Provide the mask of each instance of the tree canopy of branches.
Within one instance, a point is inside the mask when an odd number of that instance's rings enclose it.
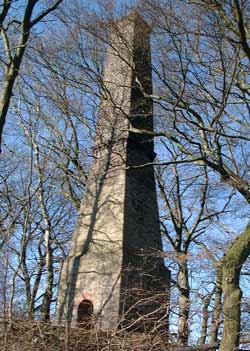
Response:
[[[40,23],[61,4],[63,0],[58,0],[48,6],[43,8],[42,4],[41,4],[42,10],[35,14],[36,8],[42,1],[36,0],[29,0],[24,2],[17,0],[4,0],[0,8],[0,16],[1,46],[1,62],[3,66],[1,70],[2,77],[2,84],[0,94],[0,145],[1,143],[3,129],[8,111],[13,91],[14,84],[18,76],[25,52],[29,42],[32,29]]]
[[[141,0],[133,2],[133,6],[151,26],[152,66],[154,89],[152,95],[146,95],[138,78],[138,88],[145,97],[154,101],[155,131],[150,133],[154,138],[158,155],[155,162],[164,250],[161,254],[172,271],[170,310],[170,341],[181,347],[198,344],[201,349],[219,344],[220,351],[234,351],[248,330],[250,298],[249,277],[250,233],[249,227],[250,179],[249,143],[250,109],[250,0]],[[53,316],[60,266],[68,251],[69,242],[88,176],[89,165],[93,156],[91,148],[95,136],[98,104],[109,95],[102,74],[109,33],[109,23],[130,10],[129,5],[122,7],[112,1],[102,1],[91,6],[82,1],[20,1],[3,1],[0,10],[2,84],[0,95],[0,133],[4,138],[3,152],[0,161],[1,206],[0,211],[1,279],[3,287],[1,291],[2,313],[10,317],[16,314],[31,318],[38,316],[47,321]],[[132,127],[134,133],[149,133]]]

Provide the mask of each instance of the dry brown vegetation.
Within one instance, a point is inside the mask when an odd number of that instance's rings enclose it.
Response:
[[[59,326],[39,321],[32,321],[20,319],[14,319],[11,323],[1,320],[0,325],[0,339],[1,351],[63,351],[109,351],[119,351],[123,350],[130,351],[156,351],[169,349],[164,339],[154,335],[148,335],[141,333],[126,333],[119,331],[114,333],[99,331],[95,329],[89,330],[85,330],[81,328],[72,328],[63,326]]]

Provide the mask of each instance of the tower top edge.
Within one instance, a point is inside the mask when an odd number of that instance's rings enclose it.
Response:
[[[134,22],[135,27],[136,26],[139,26],[148,31],[152,31],[152,27],[150,26],[139,12],[135,10],[131,10],[128,14],[115,20],[114,23],[120,24],[118,23],[124,23],[125,25],[126,21],[128,23]]]

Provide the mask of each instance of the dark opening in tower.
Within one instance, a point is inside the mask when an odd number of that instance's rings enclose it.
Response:
[[[93,312],[93,304],[90,300],[86,299],[85,299],[81,301],[78,307],[77,314],[77,321],[79,324],[79,326],[83,327],[88,329],[91,328]]]

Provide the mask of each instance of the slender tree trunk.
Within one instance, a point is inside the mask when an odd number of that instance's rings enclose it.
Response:
[[[31,20],[32,13],[36,4],[36,1],[29,0],[26,7],[22,23],[20,35],[14,57],[11,57],[11,52],[10,48],[6,48],[8,53],[9,60],[8,64],[9,66],[6,70],[4,78],[4,82],[1,90],[0,97],[0,145],[1,143],[3,129],[5,122],[11,99],[14,85],[16,79],[19,73],[19,71],[25,51],[28,40],[30,35],[31,25],[30,18]]]
[[[2,304],[2,313],[4,317],[4,319],[7,315],[7,309],[9,297],[8,297],[7,293],[9,290],[8,276],[9,260],[9,253],[7,248],[4,255],[4,267],[3,284],[2,288],[3,290],[3,294],[2,292],[3,298],[1,302]]]
[[[39,252],[40,258],[37,272],[36,277],[34,282],[31,296],[31,300],[28,312],[28,318],[32,319],[33,317],[34,319],[35,307],[36,299],[38,290],[40,286],[40,283],[44,266],[45,262],[44,263],[44,258],[42,255],[42,253],[40,247],[39,248]]]
[[[250,254],[250,226],[247,225],[243,233],[239,236],[236,239],[226,253],[222,262],[222,287],[224,298],[223,310],[224,322],[222,339],[219,351],[234,351],[239,346],[240,330],[240,306],[242,293],[239,284],[240,273],[242,265]]]
[[[50,321],[50,310],[53,293],[54,274],[53,267],[53,253],[51,235],[51,224],[49,214],[46,205],[46,200],[44,194],[44,186],[43,188],[44,176],[43,171],[41,167],[40,161],[39,148],[34,139],[32,140],[34,149],[38,178],[39,183],[38,185],[38,189],[37,193],[40,205],[43,218],[44,226],[44,231],[45,253],[45,262],[47,277],[46,286],[43,300],[41,309],[42,313],[42,320],[46,321]]]
[[[178,343],[185,345],[188,343],[189,329],[188,323],[190,306],[190,289],[188,280],[188,276],[187,255],[184,253],[178,253],[178,264],[179,268],[177,280],[179,289],[179,309],[178,332]]]
[[[210,331],[209,343],[212,343],[217,342],[218,338],[218,333],[220,324],[222,307],[222,300],[221,302],[222,296],[222,269],[220,265],[217,266],[216,275],[216,284],[215,289],[214,306],[214,310],[213,310],[211,326]]]
[[[53,294],[54,273],[53,268],[53,253],[51,245],[50,230],[46,230],[45,233],[46,256],[45,261],[46,259],[46,264],[47,280],[45,292],[41,309],[42,311],[42,318],[45,322],[50,320],[50,312],[51,302]]]
[[[201,335],[198,342],[199,345],[205,344],[207,335],[208,321],[209,316],[208,309],[211,299],[211,294],[209,294],[203,298],[203,302],[202,317],[201,334]]]
[[[28,236],[27,231],[29,219],[29,210],[28,208],[25,214],[25,219],[23,227],[23,233],[21,245],[20,260],[20,266],[23,276],[24,283],[25,285],[26,301],[28,308],[29,309],[31,302],[31,279],[27,265],[27,247],[29,239]]]
[[[4,48],[6,52],[6,64],[5,73],[3,79],[2,78],[3,84],[0,93],[0,146],[2,139],[2,135],[5,122],[13,92],[14,85],[19,73],[20,68],[27,45],[30,36],[31,28],[42,20],[46,16],[57,8],[63,0],[58,0],[52,5],[45,10],[38,14],[36,18],[32,19],[33,12],[35,7],[39,0],[27,0],[25,6],[22,20],[21,20],[19,37],[14,54],[12,54],[13,48],[10,47],[8,38],[6,32],[5,33]],[[5,1],[5,3],[1,5],[2,10],[0,13],[0,31],[9,26],[7,22],[6,26],[3,25],[6,18],[9,10],[11,6],[16,1]]]

